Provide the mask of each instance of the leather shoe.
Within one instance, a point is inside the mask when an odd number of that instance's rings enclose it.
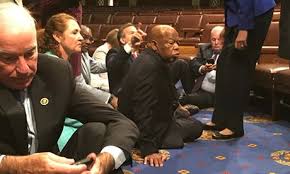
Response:
[[[212,125],[204,124],[203,126],[203,130],[215,130],[220,131],[224,129],[224,128],[214,125]]]
[[[224,135],[220,133],[217,131],[212,134],[212,138],[218,140],[226,140],[238,138],[242,137],[244,134],[242,133],[235,133],[228,135]]]

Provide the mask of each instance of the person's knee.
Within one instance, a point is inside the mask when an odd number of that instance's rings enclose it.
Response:
[[[202,135],[203,130],[203,126],[202,122],[198,121],[200,120],[193,119],[191,120],[192,122],[192,130],[191,128],[192,134],[191,132],[192,137],[191,135],[192,140],[194,140],[198,138]]]
[[[196,130],[197,134],[197,137],[200,137],[202,135],[203,129],[203,123],[198,120],[195,120],[195,125],[197,132]]]

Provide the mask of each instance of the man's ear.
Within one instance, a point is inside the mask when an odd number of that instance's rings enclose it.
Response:
[[[146,45],[155,51],[157,51],[157,42],[153,40],[151,41]]]
[[[59,32],[55,32],[53,33],[53,37],[59,44],[61,42],[61,38],[62,38],[61,34]]]
[[[124,39],[125,38],[120,38],[120,43],[121,41],[122,45],[125,45],[126,43]]]

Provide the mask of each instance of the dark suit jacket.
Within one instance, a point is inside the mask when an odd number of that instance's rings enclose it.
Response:
[[[131,54],[126,53],[123,47],[119,48],[112,48],[107,54],[106,59],[106,63],[108,74],[109,83],[110,93],[115,94],[113,95],[118,96],[118,94],[121,88],[124,77],[126,76],[133,61]]]
[[[289,48],[290,44],[290,1],[288,0],[281,0],[281,8],[280,25],[280,36],[279,51],[279,55],[280,57],[290,59],[290,52]]]
[[[193,93],[198,91],[200,89],[205,76],[205,74],[201,74],[199,71],[199,70],[201,66],[206,64],[209,59],[211,59],[214,53],[213,52],[212,47],[210,43],[205,43],[199,46],[199,52],[195,58],[191,61],[191,67],[193,71],[195,80],[195,83],[192,90]]]
[[[114,145],[123,149],[129,152],[134,145],[138,132],[135,125],[129,120],[121,114],[104,104],[100,103],[91,95],[75,86],[74,79],[72,74],[70,65],[66,61],[46,55],[39,55],[38,64],[38,70],[28,90],[31,98],[36,125],[38,144],[37,152],[51,151],[56,145],[63,128],[65,116],[69,116],[78,120],[83,123],[92,122],[102,122],[112,129],[103,145]],[[19,103],[9,89],[1,85],[0,86],[0,154],[23,155],[29,154],[27,149],[28,139],[26,117],[23,106]],[[46,97],[49,101],[47,105],[41,105],[40,100]]]
[[[199,69],[201,66],[206,64],[207,62],[207,60],[211,59],[213,55],[213,51],[210,43],[206,43],[204,44],[199,46],[199,52],[196,57],[192,60],[191,61],[191,67],[194,73],[195,78],[196,77],[201,76],[200,72],[199,74]]]
[[[175,99],[175,91],[170,77],[169,68],[167,64],[163,62],[162,58],[150,49],[145,49],[133,63],[124,82],[124,85],[119,95],[119,102],[118,109],[136,123],[140,131],[140,136],[138,142],[142,155],[146,156],[146,155],[158,152],[158,148],[162,145],[163,137],[173,120],[174,105]]]

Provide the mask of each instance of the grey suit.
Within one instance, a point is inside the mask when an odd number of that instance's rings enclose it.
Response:
[[[106,68],[105,64],[101,63],[102,62],[97,61],[89,56],[88,52],[84,52],[83,54],[82,52],[82,59],[81,63],[82,71],[83,76],[87,84],[91,85],[91,73],[96,74],[103,73],[107,71]]]
[[[77,85],[91,93],[91,95],[95,95],[98,100],[103,102],[106,103],[107,103],[111,95],[111,94],[105,91],[90,86],[91,82],[91,76],[90,72],[92,71],[92,68],[94,72],[103,72],[105,71],[104,67],[100,67],[96,64],[91,64],[91,60],[87,57],[86,58],[86,54],[82,54],[82,60],[81,64],[82,68],[82,72],[79,76],[75,77],[75,78]]]
[[[71,70],[69,63],[61,59],[52,57],[47,55],[39,55],[38,64],[38,70],[28,90],[32,103],[36,125],[38,144],[37,152],[53,152],[56,145],[64,124],[64,120],[67,115],[84,123],[94,123],[99,122],[105,124],[107,128],[106,130],[107,134],[101,146],[114,145],[124,150],[124,152],[129,152],[134,145],[138,134],[138,130],[134,124],[120,113],[97,101],[95,97],[75,85]],[[28,155],[28,146],[26,115],[23,107],[10,90],[0,84],[0,142],[0,154],[15,155]],[[45,105],[40,101],[45,98],[49,101]],[[91,151],[96,151],[97,147],[95,149]],[[73,153],[79,154],[77,151]]]

